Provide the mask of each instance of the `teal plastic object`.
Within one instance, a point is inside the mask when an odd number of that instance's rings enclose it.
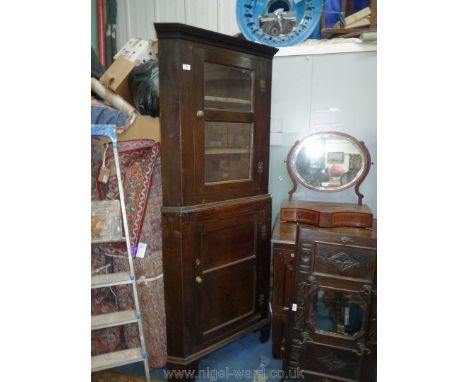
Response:
[[[117,142],[117,140],[116,125],[91,124],[91,136],[99,137],[105,137],[110,138],[113,143]]]
[[[243,34],[248,40],[259,42],[263,44],[275,47],[281,47],[292,46],[305,40],[312,35],[316,36],[319,28],[322,9],[322,0],[238,0],[236,7],[237,20],[239,27]]]

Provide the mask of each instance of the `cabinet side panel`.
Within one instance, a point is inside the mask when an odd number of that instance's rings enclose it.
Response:
[[[260,181],[260,185],[261,193],[268,193],[269,175],[270,128],[271,110],[271,89],[272,67],[272,60],[263,59],[261,65],[262,69],[260,73],[260,94],[256,100],[260,109],[259,111],[257,106],[257,113],[261,118],[260,126],[257,126],[261,132],[260,140],[262,144],[259,150],[259,153],[262,159],[264,169]]]
[[[259,269],[258,284],[258,288],[260,295],[260,299],[264,302],[260,305],[262,310],[262,317],[269,317],[270,289],[270,269],[271,259],[270,255],[271,253],[270,249],[271,231],[271,208],[272,202],[270,196],[265,202],[264,207],[264,223],[261,229],[261,233],[259,241],[259,248],[258,265]]]
[[[287,326],[289,311],[291,305],[292,289],[294,274],[294,255],[295,245],[281,246],[275,243],[273,251],[273,275],[274,273],[272,292],[272,324],[273,354],[274,358],[283,358],[285,342],[285,338],[287,334]]]
[[[181,200],[182,179],[181,174],[181,129],[179,92],[180,82],[179,60],[180,42],[176,40],[164,40],[159,40],[158,53],[160,76],[160,109],[162,172],[163,196],[163,205],[168,206],[180,206]]]
[[[162,214],[162,233],[163,255],[164,282],[167,336],[168,356],[176,356],[181,357],[184,353],[184,327],[183,322],[184,312],[182,288],[182,284],[181,243],[182,239],[180,218],[176,215]]]

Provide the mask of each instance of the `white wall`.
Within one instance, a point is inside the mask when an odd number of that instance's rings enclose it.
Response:
[[[279,211],[281,203],[288,198],[288,192],[292,186],[285,163],[289,150],[296,141],[309,134],[321,131],[336,131],[346,133],[365,143],[370,153],[373,163],[368,176],[361,186],[361,191],[364,195],[363,203],[368,205],[376,218],[377,214],[377,136],[376,125],[377,121],[376,92],[376,52],[359,52],[355,53],[343,53],[274,57],[273,64],[272,95],[269,189],[273,199],[273,221]],[[353,188],[339,192],[327,193],[311,191],[298,184],[298,189],[292,199],[357,203],[357,197]]]
[[[237,25],[235,8],[236,6],[236,0],[117,0],[118,13],[117,16],[117,46],[119,50],[130,38],[135,37],[149,39],[155,36],[153,22],[179,22],[230,35],[236,34],[240,31]]]

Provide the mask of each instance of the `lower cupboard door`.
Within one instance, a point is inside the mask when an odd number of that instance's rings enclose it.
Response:
[[[221,216],[215,220],[203,221],[198,224],[198,237],[197,250],[198,256],[195,260],[196,290],[197,309],[196,316],[198,337],[195,342],[195,346],[203,346],[234,334],[262,319],[265,304],[267,304],[268,282],[268,243],[262,237],[265,215],[263,210],[257,210],[239,215]]]
[[[362,364],[362,357],[355,353],[347,349],[332,347],[309,342],[305,342],[302,347],[300,362],[300,368],[305,380],[314,382],[319,381],[323,382],[328,381],[340,381],[359,382],[363,381],[361,376]]]

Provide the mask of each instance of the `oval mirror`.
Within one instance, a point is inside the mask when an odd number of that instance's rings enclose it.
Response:
[[[361,205],[363,195],[359,193],[359,186],[367,175],[370,165],[370,155],[363,142],[358,141],[350,135],[337,132],[321,132],[307,136],[295,144],[289,152],[287,162],[288,172],[293,182],[293,188],[289,193],[289,200],[297,189],[297,181],[309,189],[324,192],[332,192],[344,190],[354,185]]]

